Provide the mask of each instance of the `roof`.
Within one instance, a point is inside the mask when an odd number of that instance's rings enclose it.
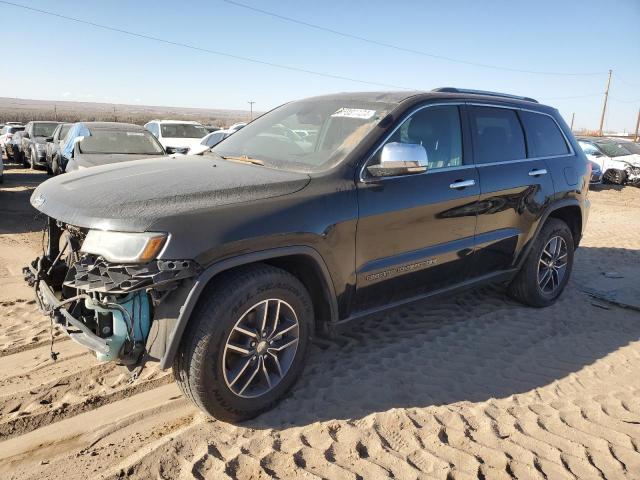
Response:
[[[143,127],[138,125],[129,123],[111,122],[77,122],[81,123],[91,130],[95,130],[130,131],[132,130],[145,131]]]
[[[153,119],[146,123],[156,122],[162,124],[186,124],[201,125],[201,123],[196,121],[178,120],[165,120]]]
[[[57,124],[61,123],[61,122],[53,120],[42,120],[38,121],[32,121],[29,123],[36,124]]]
[[[507,102],[511,104],[518,104],[528,108],[544,106],[532,98],[528,97],[495,92],[462,89],[451,87],[447,87],[426,91],[383,91],[361,92],[345,92],[313,97],[307,100],[340,100],[362,102],[377,102],[397,104],[410,100],[415,102],[433,99],[466,100],[482,101],[487,102]]]

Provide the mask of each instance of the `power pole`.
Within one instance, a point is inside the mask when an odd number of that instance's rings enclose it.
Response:
[[[116,108],[114,105],[113,109],[114,115],[114,122],[117,122]]]
[[[576,112],[572,113],[571,125],[570,126],[570,131],[573,132],[573,129],[575,117],[575,113]]]
[[[54,104],[54,120],[58,121],[57,112],[57,105]]]
[[[252,121],[253,104],[257,103],[254,101],[248,101],[248,102],[250,106],[250,121]]]
[[[610,85],[612,73],[612,71],[610,68],[608,75],[608,79],[606,88],[604,96],[604,101],[602,111],[599,128],[599,136],[603,136],[603,128],[607,104]]]
[[[639,133],[640,125],[640,110],[639,108],[635,132],[635,142],[636,142],[640,141]]]

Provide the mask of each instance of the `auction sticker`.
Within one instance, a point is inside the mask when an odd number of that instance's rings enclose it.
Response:
[[[335,117],[343,117],[347,118],[368,119],[372,118],[376,112],[375,110],[362,109],[354,108],[345,108],[343,107],[330,116]]]

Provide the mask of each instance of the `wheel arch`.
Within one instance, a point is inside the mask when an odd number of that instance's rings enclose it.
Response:
[[[180,305],[169,305],[167,309],[179,312],[172,328],[171,332],[165,332],[168,336],[165,343],[166,347],[160,357],[160,368],[164,370],[171,366],[194,308],[206,287],[220,275],[237,268],[259,263],[265,263],[282,269],[290,273],[300,280],[308,291],[312,299],[317,321],[316,328],[321,327],[324,323],[338,320],[338,311],[337,300],[333,283],[328,269],[321,255],[313,248],[306,246],[290,246],[245,254],[215,263],[207,268],[202,272],[186,295],[186,300]],[[162,310],[162,303],[157,310]],[[165,316],[160,314],[160,318]]]
[[[533,234],[520,254],[516,267],[520,268],[526,259],[530,251],[535,240],[538,236],[544,225],[549,218],[557,218],[567,223],[572,233],[575,249],[579,246],[581,240],[583,224],[584,221],[582,207],[577,199],[564,199],[553,204],[543,213]]]

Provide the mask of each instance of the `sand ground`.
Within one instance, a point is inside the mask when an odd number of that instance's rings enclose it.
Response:
[[[335,341],[322,341],[314,345],[305,373],[290,395],[272,411],[242,425],[230,425],[206,417],[182,398],[170,375],[149,365],[135,382],[117,366],[99,363],[81,347],[59,336],[53,349],[61,354],[57,362],[49,360],[49,320],[37,312],[31,291],[21,282],[20,268],[40,251],[42,221],[28,205],[29,193],[47,175],[10,168],[0,189],[0,479],[158,478],[163,479],[283,478],[372,479],[382,478],[503,479],[640,478],[640,312],[590,298],[582,290],[596,279],[606,284],[606,274],[619,273],[631,287],[640,285],[640,188],[605,189],[591,193],[592,206],[587,233],[576,257],[574,275],[563,296],[553,307],[541,310],[522,307],[496,288],[484,288],[428,304],[413,305],[354,326],[349,333]]]

